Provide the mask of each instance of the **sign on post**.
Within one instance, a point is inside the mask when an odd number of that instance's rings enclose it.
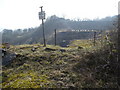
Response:
[[[39,19],[45,19],[45,11],[41,11],[40,13],[39,11]]]

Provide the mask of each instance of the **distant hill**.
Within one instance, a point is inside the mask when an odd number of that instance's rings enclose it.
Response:
[[[54,15],[46,19],[45,24],[45,33],[47,40],[50,38],[56,28],[58,30],[64,29],[69,30],[75,29],[73,30],[82,30],[80,29],[89,30],[110,30],[115,28],[113,24],[115,23],[116,19],[117,16],[102,18],[104,19],[89,20],[85,21],[84,19],[84,21],[80,20],[73,20],[61,18]],[[12,44],[24,44],[26,43],[31,44],[41,42],[42,44],[42,28],[40,24],[40,27],[25,29],[23,30],[19,29],[15,31],[4,29],[3,32],[2,37],[3,35],[2,40],[4,42],[8,42]]]

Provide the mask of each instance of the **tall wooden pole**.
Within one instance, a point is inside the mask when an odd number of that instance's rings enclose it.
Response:
[[[43,33],[43,37],[44,47],[46,47],[46,42],[44,29],[44,19],[42,19],[42,25]],[[43,12],[42,7],[44,6],[39,7],[41,8],[41,12]]]
[[[56,45],[56,28],[55,30],[55,47]]]

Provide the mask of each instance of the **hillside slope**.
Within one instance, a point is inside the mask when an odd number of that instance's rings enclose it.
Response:
[[[115,70],[109,69],[114,67],[102,67],[106,65],[107,65],[106,59],[109,60],[110,53],[109,53],[108,49],[104,49],[104,50],[99,46],[98,48],[99,43],[95,47],[91,42],[91,41],[86,40],[80,41],[82,40],[76,40],[78,41],[71,42],[70,47],[66,48],[64,48],[57,46],[47,45],[47,47],[43,47],[43,46],[39,44],[27,45],[21,45],[11,46],[11,47],[8,52],[16,54],[16,55],[10,63],[6,65],[3,65],[3,69],[2,73],[3,77],[2,78],[2,84],[3,88],[31,88],[50,87],[54,88],[63,87],[67,88],[70,87],[91,88],[96,88],[105,87],[103,88],[117,87],[117,82],[114,75],[111,71],[114,71],[115,74]]]

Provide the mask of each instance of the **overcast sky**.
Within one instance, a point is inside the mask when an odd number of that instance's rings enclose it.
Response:
[[[86,18],[90,19],[101,18],[108,16],[118,15],[118,1],[120,0],[0,0],[0,30],[2,27],[2,29],[6,28],[7,29],[17,29],[22,28],[20,29],[26,28],[35,27],[40,25],[41,21],[38,17],[38,13],[40,10],[39,6],[43,6],[43,10],[45,10],[46,14],[46,18],[51,16],[52,15],[58,15],[56,16],[72,19],[82,19]]]

